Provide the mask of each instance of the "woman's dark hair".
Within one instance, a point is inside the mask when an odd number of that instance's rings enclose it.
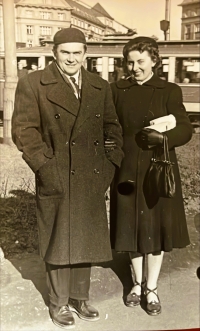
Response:
[[[130,44],[125,45],[123,51],[123,55],[125,59],[125,61],[127,61],[127,57],[130,52],[133,51],[138,51],[141,53],[143,53],[145,51],[147,51],[149,54],[153,62],[154,61],[156,63],[154,68],[158,67],[160,65],[161,61],[161,59],[159,55],[159,51],[158,48],[154,47],[150,42],[141,42],[134,44],[130,45]]]

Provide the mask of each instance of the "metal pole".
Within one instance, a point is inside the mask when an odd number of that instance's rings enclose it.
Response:
[[[15,30],[15,19],[14,4],[14,0],[3,0],[3,15],[4,37],[5,59],[5,79],[3,107],[4,120],[3,137],[3,142],[7,144],[12,144],[11,133],[11,119],[14,107],[14,98],[17,81],[18,80],[17,75],[16,45]]]
[[[166,0],[165,5],[165,20],[170,22],[170,0]],[[169,40],[170,30],[170,24],[169,27],[168,31],[166,31],[166,35],[165,37],[166,39],[164,40]]]

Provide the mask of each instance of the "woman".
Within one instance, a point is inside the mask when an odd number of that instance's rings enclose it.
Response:
[[[123,130],[124,142],[123,148],[125,155],[121,167],[116,173],[111,190],[111,240],[114,250],[121,252],[129,252],[135,276],[134,285],[125,302],[129,308],[140,304],[144,278],[144,259],[147,255],[147,275],[144,290],[146,297],[146,310],[149,315],[158,315],[161,311],[161,305],[157,291],[157,283],[162,263],[164,252],[168,252],[175,248],[181,248],[189,245],[189,239],[183,203],[180,178],[175,151],[175,147],[186,144],[192,138],[192,127],[189,121],[182,103],[182,95],[180,87],[173,83],[166,82],[155,75],[153,71],[160,63],[158,45],[154,39],[146,37],[136,37],[128,42],[123,49],[123,53],[129,76],[111,84],[116,110]],[[152,120],[170,114],[174,115],[176,122],[176,127],[164,133],[168,139],[171,161],[175,163],[174,170],[176,185],[176,196],[172,198],[161,198],[157,200],[152,197],[148,198],[143,185],[145,176],[149,167],[154,148],[163,146],[163,134],[153,129],[144,129]]]

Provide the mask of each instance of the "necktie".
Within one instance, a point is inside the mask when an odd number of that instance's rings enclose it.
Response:
[[[76,82],[75,78],[74,77],[70,77],[71,81],[72,81],[74,86],[75,86],[78,96],[79,99],[79,87],[77,83]]]

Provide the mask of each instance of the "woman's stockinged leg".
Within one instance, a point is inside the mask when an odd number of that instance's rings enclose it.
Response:
[[[129,252],[135,276],[134,285],[131,291],[126,298],[125,303],[128,307],[132,308],[136,306],[140,305],[141,299],[141,286],[143,275],[143,265],[144,259],[142,255],[137,253],[133,253]]]
[[[162,250],[160,255],[147,254],[147,288],[151,290],[157,288],[157,283],[161,268],[163,259],[164,253]],[[154,293],[149,293],[147,297],[147,302],[156,301],[158,301],[158,299]],[[155,293],[157,293],[157,290],[155,290]]]
[[[144,260],[144,256],[134,257],[133,256],[131,252],[129,253],[135,276],[135,281],[140,284],[142,283],[143,279],[143,274]],[[140,286],[135,283],[133,288],[131,292],[135,292],[137,295],[141,295],[141,286]]]

